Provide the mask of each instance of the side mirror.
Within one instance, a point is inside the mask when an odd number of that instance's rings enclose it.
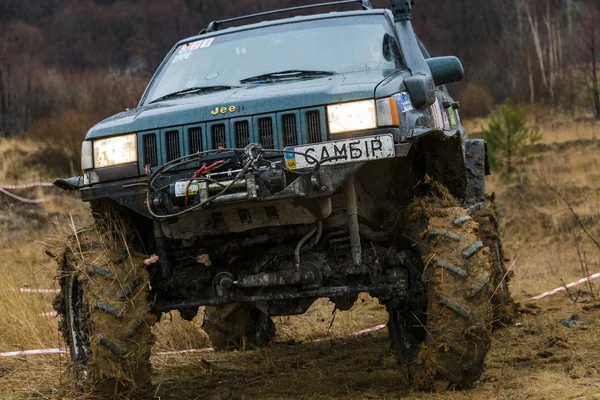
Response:
[[[404,82],[412,100],[414,107],[420,110],[435,104],[436,96],[434,82],[430,74],[423,73],[418,73],[404,79]]]
[[[464,69],[459,59],[453,56],[448,56],[444,57],[437,57],[426,59],[426,61],[430,69],[436,86],[444,85],[462,80],[464,77]]]

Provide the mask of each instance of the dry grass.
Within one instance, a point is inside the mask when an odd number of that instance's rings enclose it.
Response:
[[[158,395],[163,399],[212,398],[397,398],[401,395],[411,399],[536,399],[540,398],[600,399],[600,365],[596,354],[600,344],[600,309],[583,309],[589,299],[582,285],[571,292],[584,291],[576,304],[563,294],[544,299],[520,318],[521,327],[513,326],[496,333],[483,378],[475,390],[440,394],[410,393],[407,383],[397,369],[385,330],[357,338],[346,338],[351,332],[385,322],[387,317],[384,309],[368,296],[361,296],[352,311],[333,313],[333,305],[325,300],[317,301],[305,315],[277,318],[279,341],[335,338],[317,343],[277,345],[259,351],[192,354],[172,356],[158,355],[159,351],[206,347],[210,343],[201,329],[202,310],[193,322],[182,321],[177,312],[166,314],[154,329],[158,339],[153,357]],[[516,299],[524,303],[530,296],[580,278],[582,274],[574,244],[576,238],[592,272],[600,271],[600,253],[574,224],[567,207],[531,173],[527,182],[506,187],[492,176],[487,185],[497,193],[506,251],[515,272],[512,286]],[[78,227],[89,223],[86,206],[79,202],[76,195],[65,195],[50,188],[28,194],[48,197],[49,201],[34,209],[0,200],[0,215],[11,216],[13,223],[0,218],[0,290],[26,286],[54,288],[55,263],[43,253],[61,241],[62,233],[70,228],[69,211]],[[560,117],[547,117],[543,126],[544,142],[537,147],[532,167],[565,196],[593,234],[600,238],[600,145],[592,141],[600,137],[600,127],[597,123],[583,122],[562,127]],[[63,346],[56,330],[56,320],[38,315],[51,309],[51,295],[17,293],[10,290],[0,292],[0,352]],[[0,358],[0,399],[75,398],[79,396],[65,380],[66,355]],[[44,168],[30,168],[26,155],[44,150],[31,141],[0,141],[0,184],[53,179]],[[579,315],[580,328],[566,328],[559,323],[575,312]]]

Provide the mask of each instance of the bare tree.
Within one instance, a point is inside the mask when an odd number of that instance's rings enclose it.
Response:
[[[600,12],[590,3],[591,7],[588,8],[586,15],[580,26],[579,43],[580,50],[583,56],[583,81],[596,119],[600,121],[600,93],[598,71],[600,36],[600,29],[597,25],[598,18],[600,18]]]
[[[529,3],[523,4],[527,19],[531,32],[531,36],[532,42],[538,62],[541,77],[543,85],[550,97],[551,102],[554,103],[556,99],[556,90],[557,79],[561,71],[562,61],[561,63],[562,55],[560,35],[560,20],[551,13],[550,0],[546,0],[545,5],[545,10],[542,20],[543,25],[546,29],[546,38],[543,39],[538,16],[534,11],[532,11]]]

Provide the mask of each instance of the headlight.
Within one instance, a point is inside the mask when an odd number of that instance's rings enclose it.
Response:
[[[377,121],[374,100],[363,100],[349,103],[330,105],[327,107],[329,130],[330,134],[337,134],[377,128]]]
[[[137,151],[137,134],[132,134],[104,139],[96,140],[93,142],[94,168],[100,168],[123,164],[136,162],[138,158]]]

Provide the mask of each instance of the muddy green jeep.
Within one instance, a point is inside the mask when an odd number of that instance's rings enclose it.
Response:
[[[235,27],[226,27],[247,17],[214,22],[196,36],[181,41],[168,53],[136,107],[104,120],[89,130],[82,147],[82,177],[56,180],[57,187],[80,191],[83,201],[90,202],[95,224],[72,235],[59,263],[62,293],[54,304],[62,316],[61,328],[68,344],[79,386],[96,392],[130,394],[147,389],[150,379],[151,326],[166,312],[178,310],[185,319],[193,319],[201,306],[207,307],[203,325],[216,349],[266,345],[274,340],[275,328],[270,316],[302,314],[319,298],[328,298],[341,310],[348,310],[362,291],[376,297],[389,311],[388,329],[400,364],[419,387],[430,387],[440,379],[468,388],[480,377],[489,346],[492,321],[503,317],[510,302],[493,205],[485,198],[484,179],[489,170],[484,141],[467,139],[458,114],[459,104],[451,99],[444,85],[463,79],[463,67],[456,57],[431,58],[412,30],[410,1],[390,0],[390,9],[373,9],[368,1],[341,1],[327,5],[356,4],[359,10],[288,18]]]

